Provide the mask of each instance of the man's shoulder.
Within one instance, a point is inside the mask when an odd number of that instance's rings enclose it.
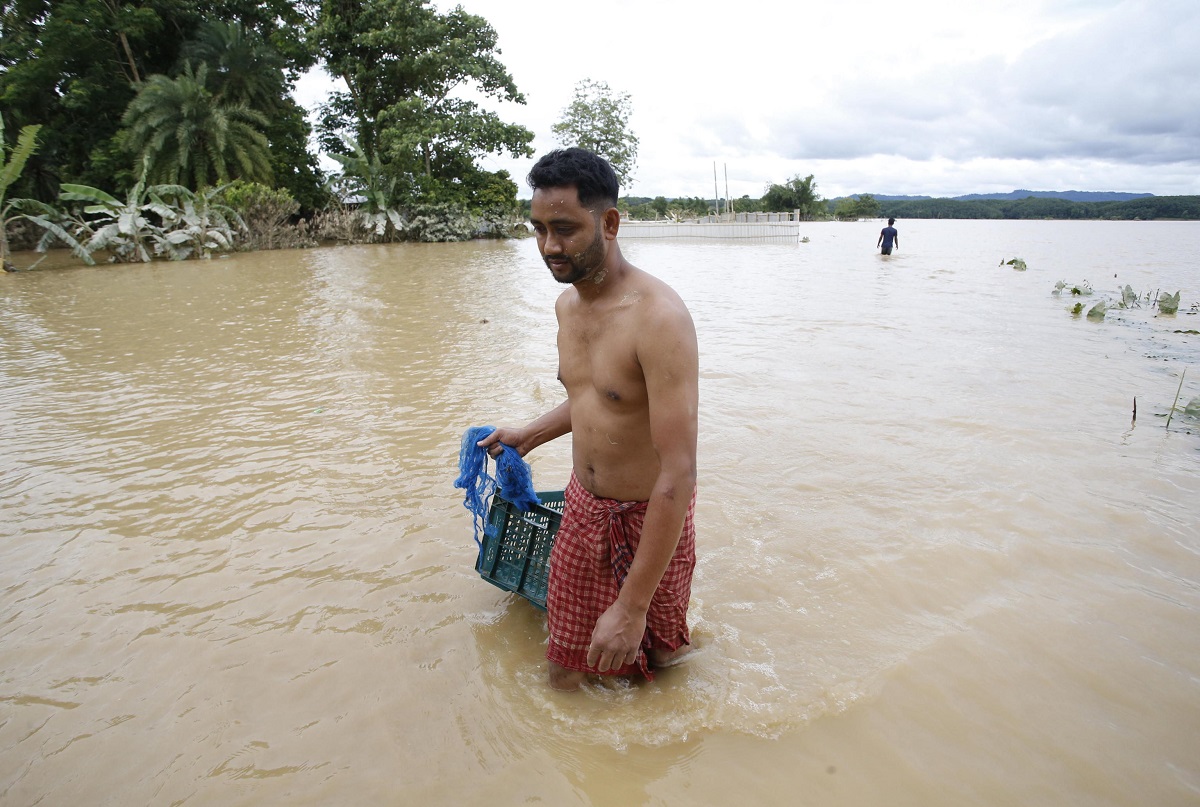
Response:
[[[639,282],[633,286],[633,293],[639,295],[643,317],[651,318],[660,323],[680,318],[690,320],[690,313],[682,297],[672,286],[662,279],[642,271]]]
[[[683,305],[683,299],[674,288],[663,279],[649,272],[631,266],[629,281],[632,288],[637,290],[648,297],[676,303]]]

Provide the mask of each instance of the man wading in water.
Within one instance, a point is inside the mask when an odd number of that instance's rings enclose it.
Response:
[[[652,667],[671,663],[691,648],[686,616],[695,561],[695,536],[692,520],[695,499],[698,387],[698,351],[694,325],[685,304],[669,286],[626,262],[616,241],[620,222],[617,178],[607,161],[583,149],[553,151],[540,159],[527,178],[533,190],[531,217],[541,255],[556,280],[570,286],[557,299],[559,378],[567,393],[567,401],[522,428],[500,428],[479,443],[496,457],[502,443],[515,447],[522,456],[546,442],[572,432],[573,473],[565,494],[566,506],[551,554],[547,596],[549,683],[555,689],[576,690],[588,674],[628,675],[638,670],[652,680]]]

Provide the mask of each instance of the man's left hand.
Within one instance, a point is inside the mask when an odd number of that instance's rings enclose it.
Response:
[[[594,629],[588,651],[587,664],[601,672],[618,669],[636,661],[646,627],[646,613],[626,607],[619,599],[605,611],[598,620]]]

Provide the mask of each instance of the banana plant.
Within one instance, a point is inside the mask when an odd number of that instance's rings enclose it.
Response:
[[[395,205],[397,178],[389,175],[377,155],[368,158],[360,143],[347,139],[347,145],[353,149],[353,154],[330,154],[343,166],[343,175],[335,180],[343,193],[357,196],[356,218],[361,226],[377,240],[388,240],[390,223],[392,238],[402,233],[407,223]]]
[[[38,252],[45,252],[53,242],[57,240],[67,244],[74,255],[88,265],[96,265],[86,245],[80,242],[76,236],[80,231],[82,226],[79,220],[64,213],[45,203],[30,199],[14,200],[22,212],[22,217],[42,228],[44,232],[36,248]]]
[[[234,247],[235,231],[247,229],[243,220],[232,208],[214,200],[224,191],[223,187],[207,188],[196,194],[189,191],[177,195],[176,204],[168,205],[153,194],[153,209],[164,221],[162,232],[153,234],[155,253],[173,260],[186,260],[194,255],[208,260],[214,251],[231,251]]]
[[[11,215],[14,211],[19,211],[25,200],[16,199],[5,202],[8,188],[17,181],[27,162],[37,149],[37,136],[40,130],[41,125],[29,125],[21,128],[17,141],[10,154],[4,136],[3,119],[0,115],[0,266],[6,271],[15,271],[9,259],[10,253],[7,236],[7,225],[11,221],[24,215],[23,214]]]
[[[159,185],[147,187],[145,179],[148,170],[143,170],[140,178],[122,201],[102,190],[90,186],[66,183],[62,184],[59,199],[65,202],[85,202],[83,213],[91,218],[78,218],[81,234],[87,236],[85,247],[90,254],[103,249],[108,251],[112,262],[151,261],[150,249],[156,237],[164,234],[163,228],[147,215],[153,213],[161,220],[167,209],[161,197],[187,195],[191,192],[181,185]]]

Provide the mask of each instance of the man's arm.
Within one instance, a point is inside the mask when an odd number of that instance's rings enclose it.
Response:
[[[571,427],[569,399],[520,429],[508,428],[498,428],[476,445],[489,450],[490,456],[497,457],[501,451],[499,443],[515,447],[520,455],[524,456],[537,447],[570,432]]]
[[[884,234],[882,230],[877,241],[877,247],[878,249],[881,245],[884,237]]]
[[[638,342],[638,357],[647,386],[651,439],[659,460],[660,470],[647,505],[643,529],[633,561],[616,602],[600,617],[593,631],[587,662],[602,672],[635,661],[646,626],[646,612],[676,549],[696,483],[698,383],[698,353],[694,324],[680,301],[642,324]]]

